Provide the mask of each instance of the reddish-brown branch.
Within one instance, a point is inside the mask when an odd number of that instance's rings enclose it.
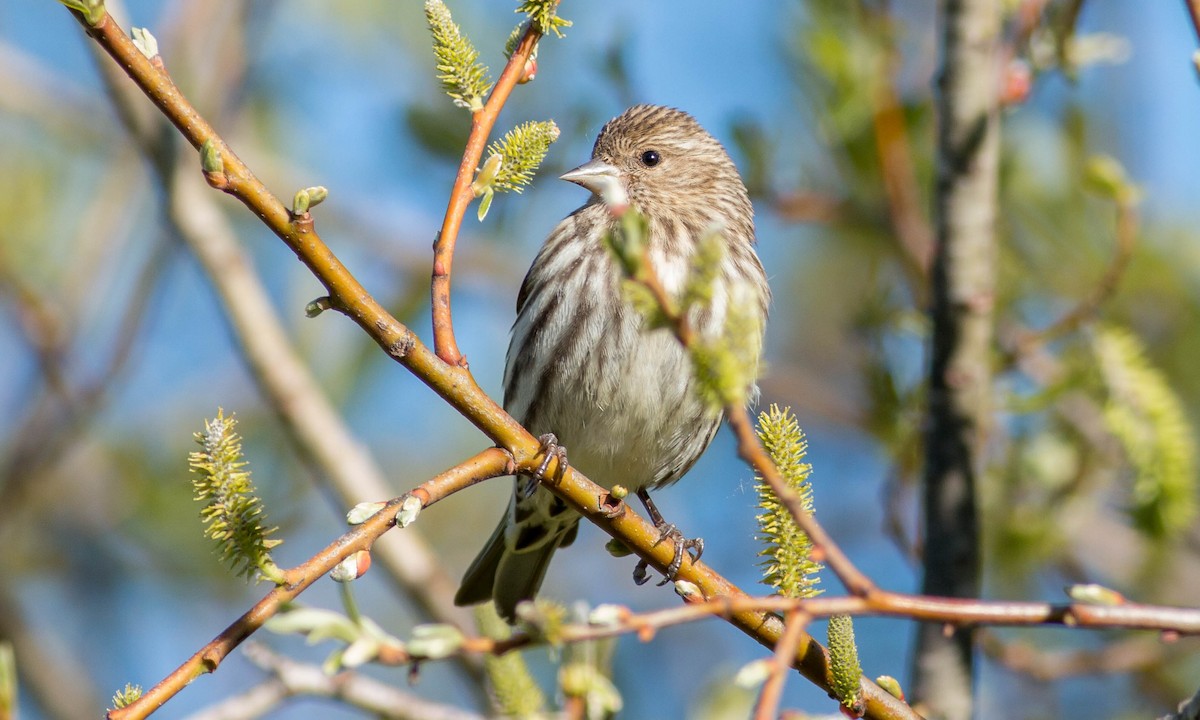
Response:
[[[530,23],[499,78],[483,108],[473,113],[471,130],[451,193],[443,224],[435,242],[431,285],[433,342],[436,355],[448,365],[466,368],[467,364],[456,343],[452,322],[450,292],[452,266],[457,237],[468,206],[474,198],[472,182],[489,137],[500,112],[521,75],[541,36],[537,27]]]
[[[443,363],[405,326],[392,317],[353,276],[323,242],[307,214],[293,219],[287,207],[269,192],[180,92],[160,65],[146,58],[110,16],[104,16],[96,26],[90,26],[76,13],[88,32],[191,144],[198,149],[209,140],[220,153],[224,168],[217,179],[220,189],[242,202],[295,253],[327,290],[333,307],[353,320],[394,359],[406,367],[494,441],[512,451],[518,463],[528,463],[538,452],[538,443],[473,382],[460,367]]]
[[[804,636],[804,629],[811,618],[800,609],[793,609],[787,613],[784,634],[776,645],[770,675],[761,689],[753,720],[773,720],[777,715],[784,687],[797,646]]]
[[[1199,39],[1200,39],[1200,0],[1185,0],[1185,6],[1194,29]]]
[[[854,565],[813,516],[805,511],[800,496],[790,488],[759,441],[745,406],[737,405],[726,407],[727,420],[736,437],[739,456],[755,469],[787,509],[800,528],[811,539],[813,559],[826,563],[851,594],[865,597],[879,591],[874,583]]]
[[[909,618],[945,624],[949,628],[973,625],[1005,626],[1009,627],[1047,625],[1101,629],[1129,629],[1158,631],[1169,635],[1200,635],[1200,608],[1179,608],[1128,603],[1106,606],[1077,603],[1063,604],[927,597],[879,590],[868,597],[845,596],[798,599],[775,596],[753,597],[743,593],[692,600],[683,606],[638,613],[619,607],[614,613],[616,620],[607,624],[566,624],[555,628],[554,641],[566,643],[584,642],[632,634],[644,642],[652,639],[663,628],[715,618],[734,620],[743,613],[770,613],[777,623],[778,616],[788,616],[787,631],[778,623],[780,632],[796,632],[796,640],[779,637],[773,646],[778,654],[783,643],[808,643],[803,627],[807,621],[839,615]],[[499,654],[549,642],[545,636],[516,633],[504,640],[481,637],[468,638],[461,649],[466,653]],[[388,664],[406,664],[420,659],[399,650],[391,650],[382,660]],[[796,645],[784,656],[795,658]]]
[[[109,712],[108,720],[132,720],[145,718],[196,678],[205,673],[213,672],[230,652],[257,630],[286,603],[292,600],[343,560],[358,551],[369,549],[377,538],[391,528],[406,495],[392,500],[380,511],[336,540],[304,563],[285,571],[286,583],[273,589],[255,605],[169,675],[127,707]],[[456,491],[486,479],[502,475],[509,471],[511,459],[503,450],[491,448],[428,481],[412,491],[409,495],[418,496],[426,507]]]
[[[895,86],[896,70],[899,66],[894,48],[890,46],[880,54],[880,72],[873,96],[872,124],[882,179],[893,229],[909,266],[915,275],[913,286],[919,298],[925,295],[924,283],[928,277],[933,255],[933,233],[925,214],[910,149],[903,106]],[[876,18],[877,25],[886,22],[883,18]]]

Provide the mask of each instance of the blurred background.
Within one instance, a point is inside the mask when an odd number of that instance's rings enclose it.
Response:
[[[145,143],[125,131],[82,27],[55,1],[9,0],[0,5],[0,541],[0,635],[16,644],[23,718],[95,717],[127,681],[150,687],[251,605],[265,590],[229,576],[202,535],[186,469],[193,434],[221,408],[238,416],[255,482],[284,543],[275,556],[284,567],[302,561],[344,531],[344,503],[285,431],[246,363],[223,300],[181,231]],[[730,149],[755,197],[760,251],[775,293],[762,404],[791,405],[808,437],[818,517],[858,564],[889,590],[913,591],[926,334],[922,254],[929,244],[933,149],[932,93],[939,60],[933,3],[816,0],[734,4],[565,1],[566,38],[543,40],[536,81],[516,89],[496,128],[552,117],[563,131],[530,189],[497,198],[484,224],[469,211],[456,258],[454,305],[458,340],[480,385],[497,396],[518,284],[545,234],[586,195],[554,177],[586,159],[601,124],[636,101],[687,109]],[[1012,2],[1005,3],[1013,61],[1006,70],[994,428],[983,492],[987,597],[1061,601],[1066,583],[1098,581],[1141,601],[1197,604],[1193,417],[1200,415],[1200,247],[1195,226],[1200,217],[1200,91],[1190,57],[1198,43],[1182,2]],[[421,2],[126,1],[120,24],[149,27],[176,82],[276,196],[323,184],[331,197],[313,213],[323,238],[371,292],[427,340],[430,254],[470,121],[438,87]],[[304,305],[324,291],[281,242],[232,199],[205,190],[250,259],[295,349],[397,495],[488,445],[486,439],[336,313],[305,320]],[[1165,643],[1145,634],[1032,629],[988,631],[979,681],[980,718],[1156,717],[1196,690],[1196,641]],[[717,621],[665,630],[649,643],[619,641],[613,674],[629,718],[701,717],[738,668],[766,651],[727,625]],[[685,482],[657,496],[660,509],[687,534],[706,538],[705,562],[751,593],[760,593],[753,479],[723,432]],[[1104,421],[1118,382],[1097,360],[1097,326],[1128,328],[1144,347],[1140,358],[1181,411],[1170,442],[1146,419],[1148,459]],[[577,543],[553,563],[544,593],[561,601],[614,602],[645,610],[675,605],[671,589],[632,585],[632,560],[608,557],[601,532],[585,526]],[[493,527],[511,487],[499,478],[430,508],[414,527],[455,581]],[[855,622],[865,674],[908,677],[911,622],[863,618]],[[516,3],[452,0],[450,10],[498,76]],[[183,718],[256,685],[266,676],[237,653],[159,712]],[[423,618],[380,570],[356,584],[364,612],[401,638]],[[1026,351],[1019,341],[1095,294],[1121,243],[1133,250],[1113,293],[1078,327]],[[429,663],[412,693],[475,709],[477,698],[454,663]],[[293,698],[269,717],[363,717],[330,700]],[[789,680],[783,706],[832,713],[835,704],[799,677]],[[333,647],[262,634],[263,643],[318,664]],[[1117,175],[1140,189],[1136,212],[1103,181]],[[317,583],[304,603],[338,608],[333,583]],[[544,650],[527,654],[548,688],[555,669]],[[367,668],[372,676],[405,686],[406,670]],[[203,187],[197,162],[177,182]]]

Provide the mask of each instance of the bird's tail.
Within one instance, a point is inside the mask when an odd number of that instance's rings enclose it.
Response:
[[[551,559],[556,550],[573,542],[578,529],[579,516],[569,510],[547,490],[537,488],[530,497],[521,498],[515,495],[507,511],[483,548],[467,570],[454,600],[456,605],[470,605],[493,600],[499,614],[511,623],[515,618],[517,605],[523,600],[532,600],[541,586]]]

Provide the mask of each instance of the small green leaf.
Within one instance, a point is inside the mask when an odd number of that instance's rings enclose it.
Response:
[[[135,28],[131,29],[131,34],[135,47],[148,59],[153,59],[159,55],[157,40],[147,28]]]
[[[65,6],[81,14],[90,26],[95,27],[103,20],[107,13],[105,6],[104,0],[58,0]]]
[[[489,187],[483,194],[480,200],[477,213],[478,220],[481,222],[485,219],[487,215],[495,195],[495,193],[493,189]]]

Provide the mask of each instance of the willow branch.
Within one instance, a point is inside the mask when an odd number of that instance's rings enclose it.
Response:
[[[362,501],[388,497],[394,492],[369,452],[357,442],[294,347],[254,265],[240,245],[228,219],[217,206],[216,197],[194,182],[194,155],[179,152],[156,127],[155,117],[138,115],[140,95],[127,83],[116,83],[115,70],[106,63],[101,66],[114,104],[163,189],[164,212],[171,226],[196,257],[216,291],[241,353],[264,399],[269,403],[297,448],[327,481],[345,508]],[[470,627],[469,615],[450,605],[454,585],[418,532],[387,535],[374,549],[375,558],[427,618]],[[464,668],[480,680],[479,667]]]
[[[456,491],[490,478],[503,475],[511,471],[510,458],[504,450],[491,448],[424,483],[406,495],[393,499],[381,510],[337,539],[320,552],[301,564],[285,571],[285,583],[274,588],[256,604],[169,675],[127,707],[109,712],[108,720],[138,720],[146,717],[202,674],[213,672],[230,652],[256,631],[287,603],[294,599],[343,560],[356,552],[369,549],[379,537],[393,526],[396,515],[407,497],[417,497],[425,508]]]
[[[792,658],[795,654],[796,647],[803,637],[809,618],[802,610],[794,609],[787,613],[785,632],[777,644],[772,661],[772,669],[760,692],[753,720],[773,720],[777,717],[779,706]]]
[[[1200,40],[1200,0],[1184,0],[1185,7],[1188,13],[1189,18],[1198,37]]]
[[[461,355],[455,339],[451,313],[450,288],[452,266],[457,237],[468,206],[475,197],[471,185],[496,119],[521,75],[541,36],[540,30],[530,22],[482,109],[473,113],[471,130],[453,186],[443,223],[434,245],[434,257],[431,284],[433,338],[436,355],[448,365],[466,367],[466,359]]]
[[[983,600],[912,595],[881,590],[868,597],[852,596],[808,598],[754,597],[744,594],[690,599],[682,606],[637,613],[625,607],[607,607],[612,620],[590,624],[568,623],[555,628],[553,638],[519,631],[508,638],[468,637],[461,646],[464,653],[500,654],[519,649],[556,643],[578,643],[635,634],[641,642],[651,641],[661,629],[716,618],[730,620],[745,612],[768,613],[777,619],[787,615],[789,627],[796,618],[801,629],[809,621],[840,615],[887,617],[921,620],[950,627],[980,626],[1011,627],[1051,626],[1073,628],[1156,631],[1168,638],[1200,634],[1200,608],[1192,608],[1126,603],[1111,605]],[[397,665],[428,659],[390,648],[381,658],[383,663]],[[800,643],[807,636],[800,633]]]

